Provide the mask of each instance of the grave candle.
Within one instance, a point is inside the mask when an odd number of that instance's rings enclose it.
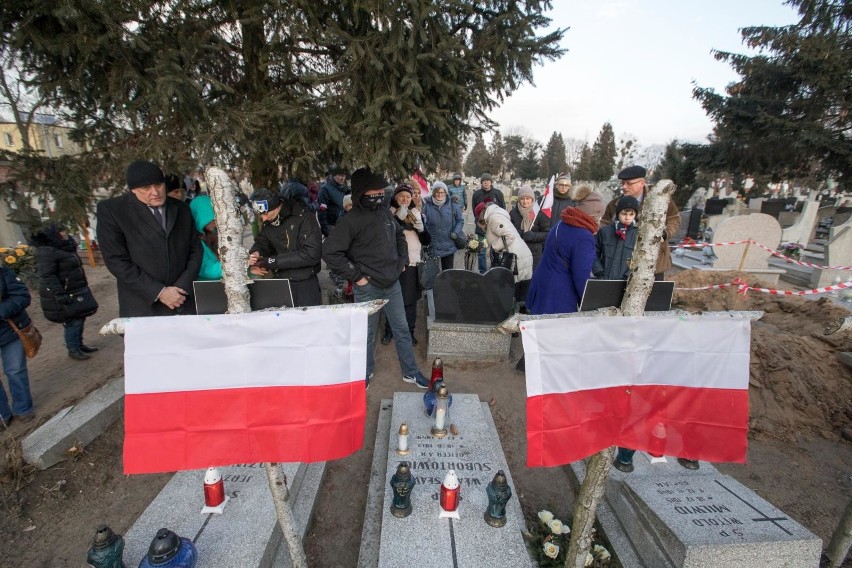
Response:
[[[446,386],[442,385],[438,390],[436,398],[436,409],[435,409],[433,426],[431,429],[431,434],[433,437],[442,438],[447,435],[448,409],[448,400],[449,396]]]
[[[407,423],[402,423],[400,426],[398,436],[398,447],[396,451],[400,455],[406,455],[410,453],[408,446],[409,430]]]

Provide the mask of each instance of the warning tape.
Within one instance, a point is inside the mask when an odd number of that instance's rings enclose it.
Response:
[[[825,287],[801,291],[781,290],[751,286],[736,278],[733,282],[702,287],[688,288],[676,288],[676,291],[698,291],[720,289],[731,287],[737,287],[737,293],[744,296],[750,290],[764,293],[772,295],[799,296],[816,295],[849,288],[852,288],[852,280],[842,283],[833,284]]]
[[[852,270],[852,266],[827,266],[796,260],[786,256],[782,253],[752,239],[747,240],[726,242],[720,243],[683,243],[676,245],[671,245],[671,248],[677,249],[682,248],[698,248],[724,246],[743,244],[752,244],[767,251],[772,255],[783,259],[788,263],[820,269],[829,270]]]

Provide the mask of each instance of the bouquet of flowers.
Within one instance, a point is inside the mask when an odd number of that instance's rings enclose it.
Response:
[[[540,567],[560,567],[564,566],[570,539],[570,527],[556,518],[550,511],[543,510],[538,513],[538,523],[528,532],[524,531],[523,535],[532,556]],[[611,556],[608,550],[599,540],[595,530],[592,536],[592,549],[587,555],[584,566],[588,568],[614,568],[620,566]]]
[[[16,273],[21,278],[35,276],[35,270],[36,262],[34,249],[25,244],[19,244],[13,247],[0,247],[0,260],[2,264]]]
[[[787,257],[792,259],[799,260],[801,255],[801,251],[804,247],[798,243],[786,243],[781,247],[781,251],[783,255]]]

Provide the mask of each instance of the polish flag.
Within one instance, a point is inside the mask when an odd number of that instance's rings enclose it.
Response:
[[[535,203],[534,206],[534,212],[536,216],[541,212],[550,219],[552,215],[553,195],[555,176],[553,174],[545,190],[545,192],[541,204]]]
[[[328,310],[294,310],[226,315],[134,318],[127,322],[125,340],[125,419],[124,474],[165,472],[256,462],[315,462],[343,458],[362,448],[366,411],[365,379],[367,330],[367,310],[357,307]]]
[[[750,326],[749,320],[653,317],[581,317],[524,321],[521,325],[526,362],[527,404],[527,466],[559,466],[584,458],[612,445],[663,455],[719,462],[745,462],[747,445]]]

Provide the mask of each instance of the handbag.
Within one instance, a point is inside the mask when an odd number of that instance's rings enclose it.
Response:
[[[452,237],[452,239],[455,245],[458,250],[464,250],[468,245],[468,239],[461,237]]]
[[[431,248],[424,248],[421,257],[421,261],[417,263],[418,282],[421,288],[427,290],[432,289],[435,278],[440,271],[440,259],[432,253]]]
[[[23,328],[19,328],[11,318],[6,321],[21,341],[27,358],[32,358],[36,356],[42,342],[42,335],[32,322]]]
[[[500,251],[495,251],[492,247],[491,252],[492,267],[502,267],[510,270],[513,275],[518,275],[517,256],[515,253],[509,252],[505,236],[502,237],[504,249]]]
[[[79,292],[69,294],[66,302],[62,304],[62,309],[67,322],[68,320],[87,317],[93,315],[97,312],[99,306],[92,293],[89,288],[85,288]]]

